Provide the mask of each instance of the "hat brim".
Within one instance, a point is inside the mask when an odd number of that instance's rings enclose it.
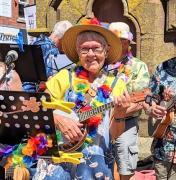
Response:
[[[102,27],[98,25],[77,25],[68,29],[65,33],[62,40],[62,48],[64,52],[72,62],[76,63],[79,61],[79,57],[77,52],[76,49],[76,43],[77,37],[81,32],[88,31],[92,31],[96,32],[100,34],[105,38],[107,42],[110,47],[108,53],[108,55],[106,59],[106,63],[109,64],[119,60],[121,56],[122,50],[122,48],[120,40],[116,35],[109,30]]]

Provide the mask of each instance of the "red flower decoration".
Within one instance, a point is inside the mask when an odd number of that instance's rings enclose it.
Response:
[[[96,127],[97,128],[99,124],[100,124],[102,120],[102,116],[100,115],[96,115],[96,116],[89,118],[87,124],[89,128]]]
[[[88,72],[86,71],[81,71],[78,76],[79,78],[84,79],[88,79]]]
[[[101,25],[99,20],[95,17],[94,18],[88,19],[84,19],[80,21],[80,24],[83,25]]]
[[[105,84],[101,86],[102,89],[107,92],[111,92],[112,90],[110,87]]]
[[[88,119],[87,124],[89,128],[96,127],[97,128],[99,124],[100,124],[102,119],[102,115],[100,114],[98,115],[96,115]],[[80,112],[83,112],[88,111],[92,109],[91,106],[84,106],[86,107],[82,107],[80,110]]]
[[[100,25],[100,21],[95,17],[91,19],[90,22],[91,24]]]

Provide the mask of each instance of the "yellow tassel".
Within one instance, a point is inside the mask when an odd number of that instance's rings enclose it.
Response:
[[[71,113],[72,112],[71,108],[75,107],[75,103],[70,102],[58,101],[54,99],[52,99],[52,102],[48,102],[44,100],[42,100],[42,106],[48,109],[58,109],[67,113]]]

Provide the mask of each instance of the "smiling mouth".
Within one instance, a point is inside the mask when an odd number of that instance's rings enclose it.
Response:
[[[97,59],[87,59],[87,62],[97,62]]]
[[[96,64],[98,62],[96,61],[88,61],[89,64]]]

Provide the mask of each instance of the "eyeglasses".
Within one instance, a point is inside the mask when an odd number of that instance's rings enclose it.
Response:
[[[90,50],[91,49],[94,54],[97,55],[101,54],[104,50],[104,47],[98,47],[94,48],[81,48],[79,51],[80,54],[84,55],[88,54],[88,53]]]

